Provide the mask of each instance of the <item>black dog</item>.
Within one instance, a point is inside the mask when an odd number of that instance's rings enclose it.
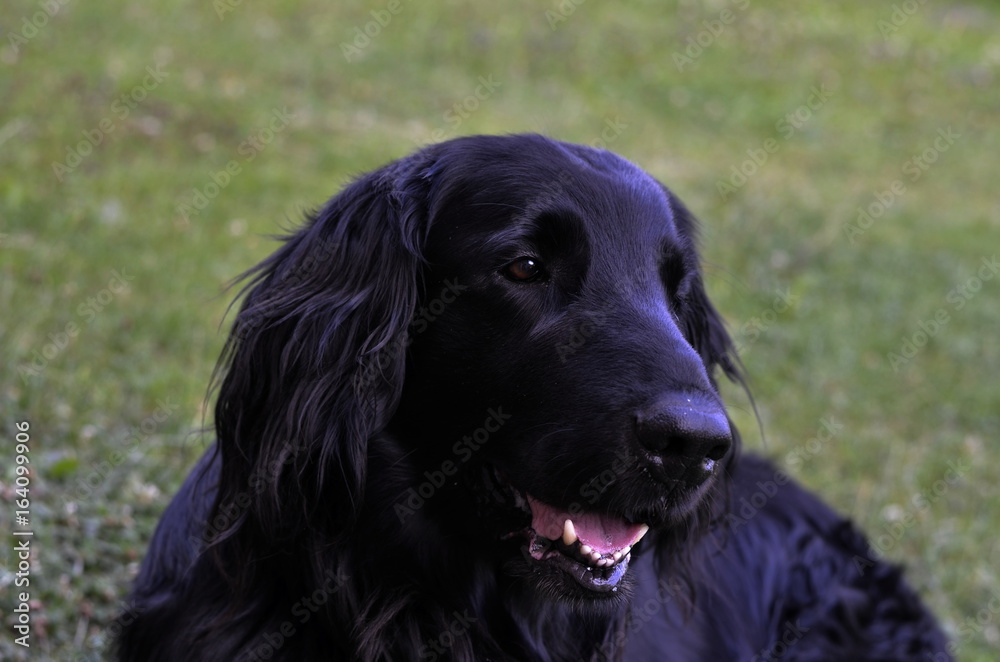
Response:
[[[948,660],[945,638],[897,569],[878,560],[855,529],[765,461],[738,454],[738,439],[717,392],[714,372],[742,381],[731,340],[704,290],[695,247],[695,221],[675,196],[639,169],[609,152],[528,136],[463,138],[432,146],[353,182],[254,271],[224,355],[215,420],[218,440],[160,522],[135,588],[131,622],[118,643],[122,660],[461,660],[465,661],[692,660]]]

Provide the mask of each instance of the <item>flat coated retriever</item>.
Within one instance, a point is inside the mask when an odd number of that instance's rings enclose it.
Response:
[[[951,659],[943,632],[895,567],[881,560],[855,528],[765,460],[739,453],[739,440],[718,393],[715,372],[743,383],[732,341],[703,287],[692,215],[670,191],[628,161],[608,152],[533,135],[466,137],[434,145],[354,181],[289,237],[272,256],[246,275],[245,297],[220,363],[215,443],[163,515],[138,578],[117,652],[121,660],[374,660],[549,661],[621,660],[870,661]]]

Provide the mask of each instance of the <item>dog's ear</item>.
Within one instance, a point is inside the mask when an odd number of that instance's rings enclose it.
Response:
[[[719,388],[715,376],[716,368],[720,369],[725,376],[744,390],[755,412],[756,406],[734,343],[726,327],[725,321],[715,308],[708,296],[705,287],[699,258],[697,258],[694,277],[686,296],[687,312],[682,318],[685,334],[701,357],[714,387]],[[677,197],[664,187],[677,228],[689,243],[691,249],[697,257],[698,221]],[[740,452],[742,444],[741,436],[735,425],[730,422],[733,439],[733,451],[728,454],[726,464],[730,466]]]
[[[427,229],[425,180],[414,156],[356,180],[319,210],[270,257],[243,276],[245,297],[217,370],[222,378],[214,415],[222,468],[211,521],[222,518],[227,526],[215,532],[221,541],[249,523],[255,533],[274,541],[296,532],[327,525],[326,534],[348,535],[364,494],[368,440],[385,427],[398,402],[403,380],[408,329],[420,295],[421,249]]]
[[[746,389],[746,385],[743,370],[734,344],[723,319],[710,300],[705,289],[701,268],[699,263],[685,298],[689,313],[683,316],[684,331],[687,337],[701,357],[714,384],[716,367],[720,369],[726,377]],[[676,226],[681,234],[690,243],[692,252],[697,256],[698,221],[678,198],[665,188]]]

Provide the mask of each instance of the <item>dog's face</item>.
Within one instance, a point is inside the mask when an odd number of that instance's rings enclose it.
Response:
[[[456,142],[441,148],[427,177],[434,182],[426,209],[430,220],[421,306],[411,326],[404,389],[390,428],[412,463],[417,483],[447,479],[449,486],[427,501],[431,517],[461,519],[478,545],[491,547],[509,571],[550,595],[594,600],[618,597],[627,591],[630,553],[649,528],[681,530],[708,511],[732,442],[730,426],[710,375],[712,364],[728,354],[728,339],[704,294],[689,216],[661,185],[631,164],[609,153],[531,136]]]

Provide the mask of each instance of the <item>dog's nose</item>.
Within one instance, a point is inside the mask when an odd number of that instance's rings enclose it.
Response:
[[[667,478],[680,478],[683,473],[695,479],[700,473],[704,478],[714,470],[716,462],[724,457],[732,445],[732,437],[729,421],[721,406],[699,395],[676,395],[660,399],[654,404],[640,411],[636,418],[636,433],[647,460]]]

